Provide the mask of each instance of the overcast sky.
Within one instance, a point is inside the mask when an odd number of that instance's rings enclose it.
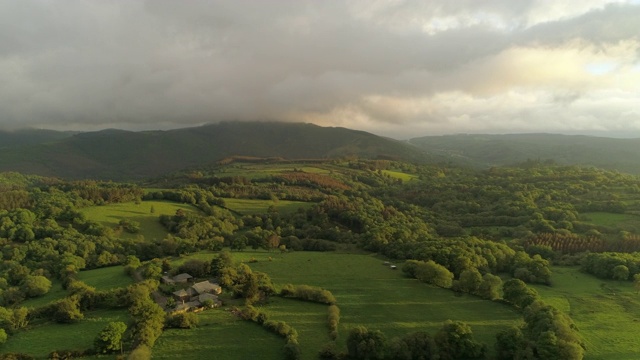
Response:
[[[640,0],[448,0],[276,1],[256,0],[204,1],[0,0],[0,125],[7,127],[36,127],[58,129],[93,130],[106,128],[141,129],[166,129],[227,120],[274,120],[310,122],[325,126],[341,126],[398,138],[451,133],[580,132],[609,131],[619,134],[640,131]]]

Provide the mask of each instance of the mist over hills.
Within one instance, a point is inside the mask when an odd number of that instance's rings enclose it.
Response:
[[[575,135],[540,134],[427,136],[400,141],[382,137],[365,132],[343,128],[324,127],[303,123],[265,122],[223,122],[197,127],[160,131],[129,131],[113,129],[80,133],[43,130],[0,131],[0,171],[18,171],[23,173],[74,179],[87,178],[121,180],[132,180],[157,176],[185,169],[215,165],[218,161],[232,156],[269,157],[295,160],[358,157],[372,159],[392,159],[424,163],[442,163],[480,168],[518,164],[530,160],[553,161],[559,164],[592,166],[640,175],[640,139],[625,139]]]

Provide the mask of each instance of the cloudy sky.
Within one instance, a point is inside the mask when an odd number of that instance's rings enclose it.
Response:
[[[203,1],[129,0],[0,0],[0,126],[85,130],[108,128],[141,129],[166,129],[227,120],[273,120],[310,122],[326,126],[343,126],[398,138],[451,133],[495,133],[536,132],[640,134],[640,0],[436,0],[422,1],[380,0]]]

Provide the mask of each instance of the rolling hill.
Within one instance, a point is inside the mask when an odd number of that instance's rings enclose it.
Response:
[[[529,160],[538,160],[542,161],[551,160],[559,164],[591,166],[635,174],[640,174],[640,139],[623,139],[576,135],[539,134],[479,135],[462,135],[430,136],[411,139],[408,142],[434,155],[439,155],[448,158],[452,161],[482,168],[494,166],[514,165]]]
[[[342,128],[321,127],[312,124],[268,122],[224,122],[205,126],[164,131],[151,131],[133,132],[114,129],[76,134],[48,142],[36,143],[30,146],[11,147],[0,153],[0,171],[18,171],[23,173],[68,178],[88,178],[122,180],[156,176],[188,168],[209,165],[231,156],[277,157],[287,159],[316,159],[355,156],[366,158],[385,158],[424,162],[436,160],[412,145],[364,132]]]

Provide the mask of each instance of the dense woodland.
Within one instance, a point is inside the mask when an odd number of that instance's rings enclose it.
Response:
[[[165,327],[195,326],[189,317],[167,318],[164,310],[153,301],[152,292],[163,290],[157,282],[163,271],[188,271],[199,275],[217,277],[225,289],[247,302],[239,311],[246,320],[255,321],[286,339],[285,352],[290,359],[300,356],[295,331],[265,318],[250,307],[275,295],[334,305],[328,317],[336,332],[340,305],[324,290],[286,285],[279,292],[266,274],[252,271],[249,264],[235,264],[224,250],[241,251],[249,248],[275,251],[335,251],[358,248],[404,263],[402,272],[428,284],[510,304],[521,311],[525,325],[504,330],[491,345],[476,342],[467,323],[447,323],[438,334],[412,333],[401,339],[388,339],[375,329],[355,328],[348,335],[346,350],[329,346],[318,355],[324,358],[375,359],[459,358],[487,359],[487,346],[494,348],[498,359],[582,359],[586,346],[568,315],[541,301],[529,284],[554,285],[550,264],[580,265],[585,272],[605,279],[640,280],[640,228],[594,225],[585,214],[599,212],[640,216],[640,179],[634,176],[588,167],[565,166],[529,161],[518,166],[475,170],[447,165],[418,165],[394,161],[349,159],[315,163],[324,173],[306,172],[301,165],[281,165],[291,169],[274,174],[266,172],[251,176],[234,174],[244,167],[238,162],[180,173],[138,183],[65,180],[12,173],[0,173],[0,245],[2,253],[0,268],[0,341],[38,321],[75,322],[88,310],[99,308],[127,308],[133,323],[112,325],[91,351],[106,352],[121,350],[109,336],[126,336],[126,351],[143,359]],[[170,235],[164,238],[122,237],[123,233],[137,234],[140,225],[124,218],[115,229],[86,219],[80,208],[146,200],[162,200],[190,204],[200,211],[157,216]],[[126,290],[97,291],[78,280],[78,271],[122,264],[141,281]],[[262,214],[242,215],[225,206],[230,199],[298,200],[313,204],[290,213],[281,213],[275,207]],[[56,303],[35,309],[22,306],[24,300],[46,294],[56,280],[61,282],[69,295]],[[173,269],[162,260],[201,251],[223,251],[211,262],[188,261],[182,269]],[[411,174],[408,180],[394,173]]]

